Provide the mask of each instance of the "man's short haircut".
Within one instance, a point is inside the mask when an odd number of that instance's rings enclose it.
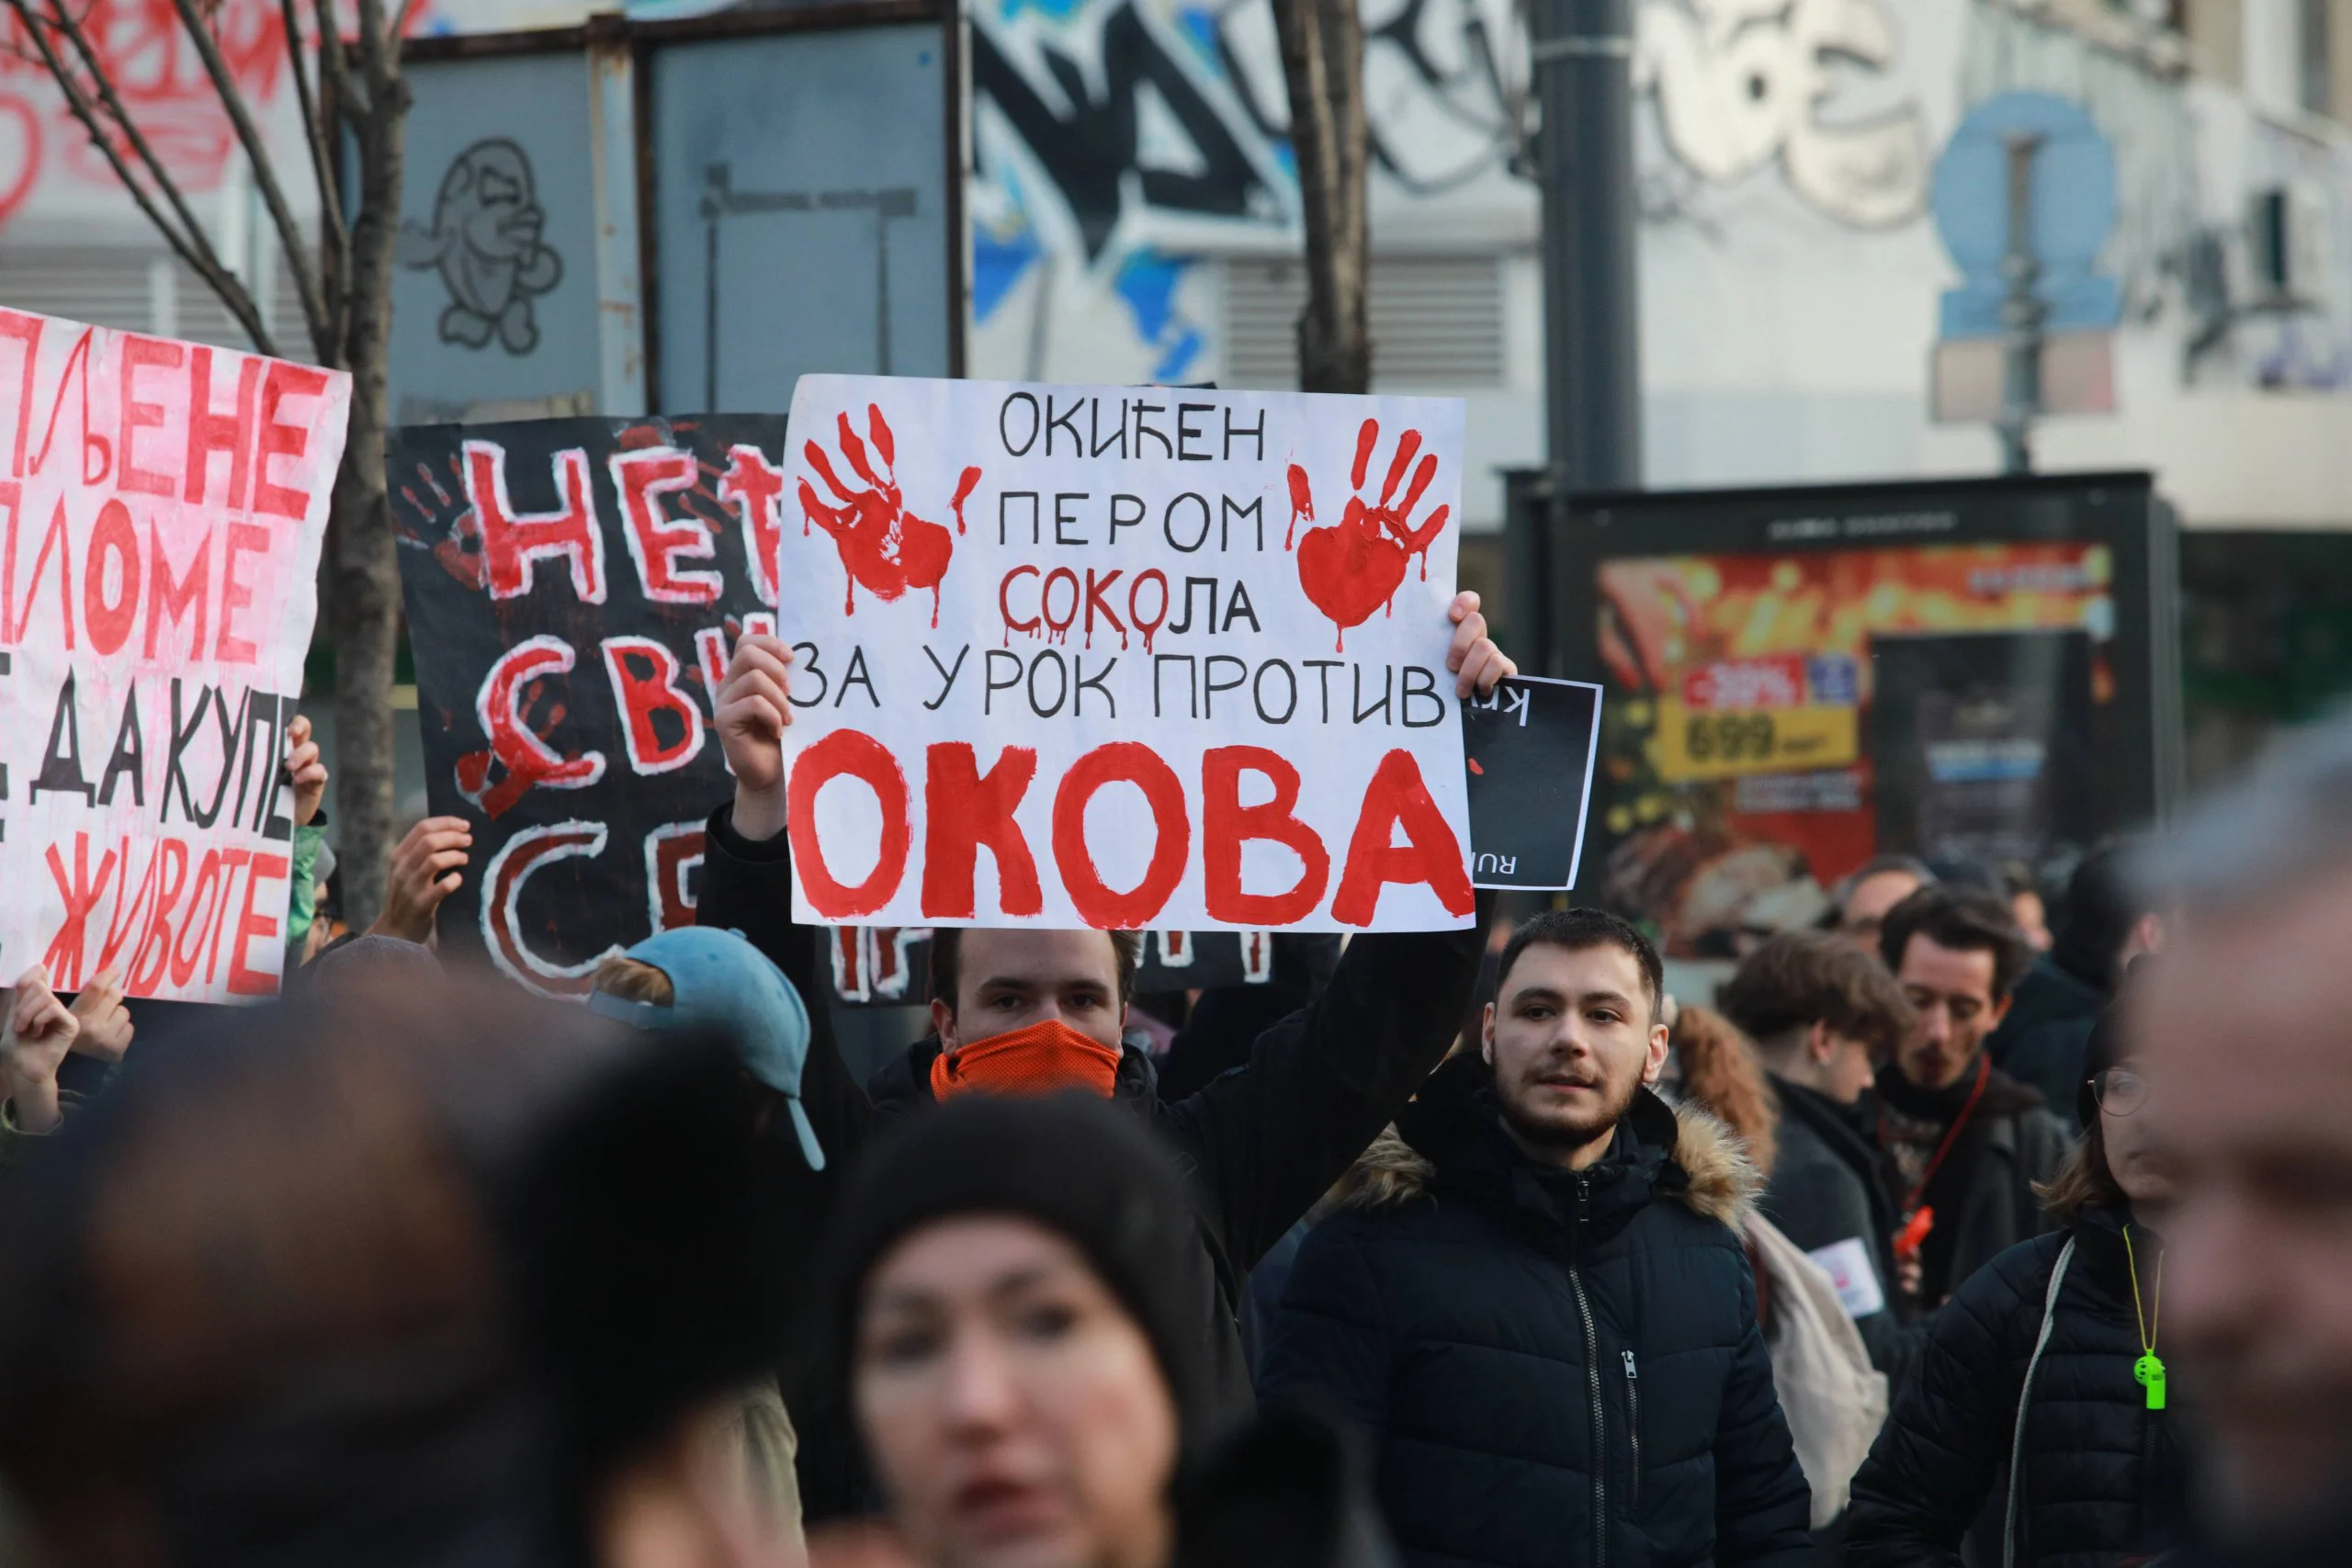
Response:
[[[1904,854],[1887,853],[1874,856],[1839,879],[1829,891],[1830,903],[1820,922],[1823,929],[1835,930],[1843,925],[1846,903],[1855,889],[1864,882],[1881,874],[1900,873],[1915,876],[1922,886],[1932,885],[1937,879],[1932,869],[1917,857]]]
[[[1939,946],[1956,952],[1987,952],[1993,955],[1991,998],[1996,1005],[2006,998],[2034,956],[2004,897],[1980,889],[1933,885],[1917,889],[1887,912],[1880,931],[1880,952],[1889,974],[1899,976],[1905,953],[1914,936],[1924,936]]]
[[[1912,1008],[1887,968],[1843,938],[1824,932],[1786,932],[1774,936],[1747,955],[1716,994],[1717,1008],[1737,1027],[1765,1050],[1776,1051],[1817,1021],[1842,1038],[1863,1043],[1874,1057],[1887,1058],[1907,1035],[1916,1018]]]
[[[1498,996],[1501,993],[1519,957],[1530,946],[1539,944],[1556,946],[1572,952],[1613,945],[1635,960],[1646,989],[1652,1021],[1657,1021],[1663,998],[1663,964],[1655,945],[1637,929],[1618,916],[1596,908],[1577,908],[1541,913],[1517,927],[1501,953],[1498,973]]]
[[[930,981],[933,998],[946,1004],[952,1016],[957,1005],[957,993],[960,977],[960,943],[963,927],[934,927],[930,945]],[[1124,1008],[1132,998],[1135,980],[1140,960],[1142,939],[1141,932],[1114,931],[1103,932],[1110,940],[1114,954],[1118,1004]]]

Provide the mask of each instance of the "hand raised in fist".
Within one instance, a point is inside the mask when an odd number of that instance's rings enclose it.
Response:
[[[121,1061],[133,1037],[134,1028],[123,999],[125,977],[119,969],[106,969],[85,984],[70,1008],[80,1028],[71,1050],[112,1064]]]
[[[437,906],[460,886],[471,840],[470,826],[460,817],[435,817],[423,819],[408,831],[392,855],[384,912],[367,932],[429,945],[435,935]]]
[[[736,831],[753,840],[772,839],[786,822],[781,731],[791,722],[788,669],[794,660],[791,649],[777,637],[748,633],[738,641],[715,703],[716,723],[726,758],[737,780],[733,821]]]
[[[294,792],[293,823],[298,827],[306,826],[317,816],[329,777],[308,716],[297,716],[288,728],[284,770]]]
[[[27,1133],[44,1134],[54,1130],[62,1121],[56,1080],[57,1070],[79,1034],[79,1023],[71,1010],[54,995],[45,967],[37,965],[19,977],[0,1040],[0,1096],[12,1103],[17,1127]]]

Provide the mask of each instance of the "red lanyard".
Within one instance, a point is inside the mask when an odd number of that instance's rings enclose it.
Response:
[[[1958,1115],[1951,1124],[1928,1162],[1905,1206],[1906,1215],[1917,1211],[1921,1199],[1978,1105],[1988,1083],[1991,1070],[1989,1057],[1980,1052],[1979,1069],[1975,1083]],[[1881,1107],[1881,1142],[1886,1142],[1884,1110]]]

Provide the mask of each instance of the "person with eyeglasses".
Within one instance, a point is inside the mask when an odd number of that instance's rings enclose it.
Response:
[[[2102,1015],[2090,1041],[2076,1107],[2086,1134],[2054,1179],[2039,1189],[2060,1229],[2010,1247],[1960,1287],[1932,1322],[1928,1343],[1854,1484],[1847,1542],[1848,1568],[1959,1568],[1963,1539],[1977,1531],[1972,1561],[1981,1565],[2122,1568],[2174,1549],[2187,1540],[2189,1472],[2176,1426],[2183,1391],[2173,1386],[2166,1364],[2164,1222],[2175,1187],[2148,1106],[2161,1092],[2134,1056],[2129,993]]]

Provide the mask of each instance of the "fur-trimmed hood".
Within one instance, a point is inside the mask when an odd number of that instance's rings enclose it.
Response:
[[[1743,1234],[1764,1182],[1737,1134],[1707,1111],[1687,1104],[1669,1108],[1664,1100],[1645,1089],[1627,1115],[1638,1137],[1661,1141],[1667,1125],[1673,1131],[1666,1159],[1682,1173],[1683,1181],[1658,1186],[1694,1212]],[[1412,1144],[1394,1122],[1385,1130],[1323,1201],[1318,1214],[1347,1208],[1375,1209],[1400,1206],[1430,1191],[1438,1176],[1437,1162]],[[1423,1095],[1462,1095],[1464,1084],[1443,1082],[1454,1066],[1450,1062]]]

